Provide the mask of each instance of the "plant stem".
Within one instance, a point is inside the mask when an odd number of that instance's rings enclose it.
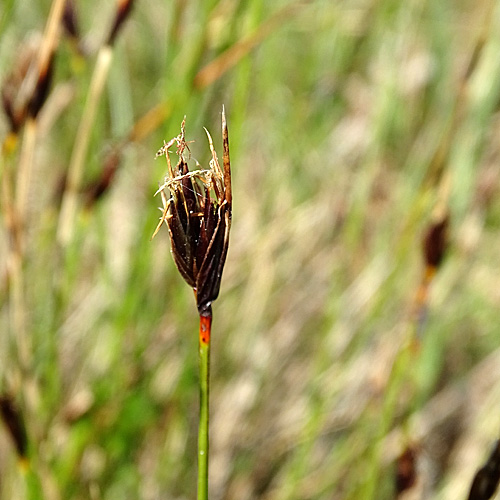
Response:
[[[209,433],[209,379],[210,371],[209,367],[210,361],[210,337],[212,316],[211,315],[200,315],[199,346],[199,362],[200,396],[199,430],[198,439],[198,489],[197,500],[208,500],[208,494]]]
[[[379,486],[383,440],[391,428],[397,411],[398,399],[405,388],[410,382],[409,373],[409,367],[411,366],[413,351],[414,327],[412,324],[407,338],[397,354],[393,364],[389,380],[385,391],[380,420],[373,444],[370,451],[369,469],[366,474],[367,479],[359,497],[367,500],[371,500],[377,498],[377,489]],[[407,391],[411,388],[407,386]]]
[[[40,479],[33,468],[31,463],[26,459],[21,462],[21,470],[22,470],[25,482],[25,492],[27,500],[44,500],[44,495]]]
[[[17,211],[21,226],[22,232],[26,232],[26,209],[28,201],[28,195],[30,187],[33,168],[33,162],[36,144],[37,134],[37,123],[35,119],[29,117],[26,122],[25,131],[23,136],[23,140],[21,154],[17,171],[17,176],[15,200]],[[24,240],[24,233],[21,239]]]
[[[62,246],[66,246],[70,242],[73,232],[73,225],[77,209],[77,203],[79,187],[84,171],[84,165],[92,132],[95,122],[95,118],[101,96],[112,60],[113,51],[111,46],[105,45],[100,49],[90,85],[90,87],[82,117],[77,133],[73,150],[68,170],[67,185],[63,197],[59,219],[58,234],[58,239]]]

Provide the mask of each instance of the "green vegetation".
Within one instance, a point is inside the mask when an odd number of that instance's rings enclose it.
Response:
[[[1,113],[0,362],[0,498],[58,500],[195,499],[198,414],[198,316],[191,291],[174,268],[166,227],[150,240],[160,216],[161,199],[152,197],[166,173],[166,162],[153,159],[164,141],[177,135],[184,115],[191,156],[207,166],[210,156],[203,125],[219,147],[222,104],[226,109],[232,164],[233,222],[220,296],[215,304],[211,348],[209,499],[346,500],[395,498],[396,458],[409,449],[419,462],[416,488],[428,488],[426,499],[466,499],[475,472],[487,458],[499,434],[500,340],[499,330],[500,180],[500,5],[492,0],[398,1],[218,1],[166,2],[138,0],[112,40],[109,36],[118,5],[94,0],[75,3],[78,32],[60,31],[49,96],[38,113],[30,111],[15,135],[5,113]],[[34,31],[45,32],[52,1],[7,0],[0,5],[0,87],[20,63],[23,43]],[[446,257],[425,289],[424,232],[449,213],[449,240]],[[9,429],[6,414],[25,425],[26,437]],[[73,169],[77,154],[82,155],[81,172]]]

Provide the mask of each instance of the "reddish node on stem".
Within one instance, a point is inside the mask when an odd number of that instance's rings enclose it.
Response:
[[[200,315],[200,321],[199,336],[200,344],[209,344],[210,340],[211,330],[212,317],[208,316]]]

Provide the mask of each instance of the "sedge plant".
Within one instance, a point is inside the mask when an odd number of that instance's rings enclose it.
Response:
[[[163,212],[153,236],[155,236],[163,223],[167,225],[170,237],[172,254],[176,265],[184,280],[193,288],[199,316],[199,363],[200,405],[198,443],[198,500],[208,499],[209,427],[209,399],[210,345],[212,314],[212,302],[218,297],[224,263],[227,256],[232,209],[231,177],[228,134],[224,109],[222,110],[223,164],[221,168],[210,134],[206,129],[212,158],[207,169],[189,170],[187,162],[189,158],[189,149],[185,137],[185,119],[181,125],[181,134],[167,142],[158,152],[156,157],[165,155],[168,167],[168,174],[157,192],[162,196]],[[171,164],[168,149],[176,144],[178,161],[174,168]],[[167,190],[171,196],[166,195]]]

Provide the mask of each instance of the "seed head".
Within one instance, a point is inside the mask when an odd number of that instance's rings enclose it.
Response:
[[[43,67],[38,66],[38,46],[40,42],[39,37],[32,37],[20,47],[14,66],[3,82],[1,92],[4,111],[10,123],[12,133],[18,133],[24,124],[28,116],[36,118],[40,110],[45,102],[49,92],[53,68],[53,52]]]
[[[428,227],[423,240],[423,252],[426,265],[433,268],[438,268],[442,262],[446,253],[448,240],[447,235],[448,231],[449,219],[447,212],[443,217],[435,221]]]
[[[468,500],[488,500],[492,498],[498,488],[500,480],[500,439],[494,445],[493,449],[490,456],[484,466],[479,469],[474,477],[469,494]]]
[[[20,458],[27,457],[28,443],[26,429],[23,417],[19,408],[16,404],[13,398],[9,395],[0,395],[0,417],[3,421],[15,445],[18,454]]]
[[[109,34],[107,42],[107,45],[112,46],[117,36],[125,21],[128,17],[132,9],[133,4],[133,0],[117,0],[117,7],[114,21]]]
[[[176,266],[184,279],[194,290],[200,316],[211,316],[211,304],[218,296],[222,274],[228,248],[232,206],[231,180],[228,134],[223,108],[222,117],[223,159],[223,168],[221,168],[210,134],[206,131],[212,156],[207,169],[189,170],[187,162],[190,158],[190,151],[185,138],[185,118],[181,125],[181,134],[167,143],[158,151],[157,156],[167,156],[168,173],[159,189],[163,204],[163,212],[153,238],[165,220],[168,227],[171,243],[171,250]],[[178,164],[172,168],[168,149],[175,144],[177,145]]]
[[[80,30],[78,24],[77,12],[75,5],[74,0],[66,0],[62,17],[61,21],[64,28],[66,32],[72,39],[77,40],[80,38]]]
[[[101,172],[98,178],[89,183],[84,189],[85,201],[85,207],[90,208],[104,196],[109,190],[116,176],[116,173],[121,163],[121,159],[120,151],[116,148],[108,152],[104,160],[104,164]]]
[[[398,458],[396,464],[396,468],[395,485],[398,498],[403,492],[405,492],[415,485],[417,478],[417,460],[418,450],[414,445],[409,445]]]

